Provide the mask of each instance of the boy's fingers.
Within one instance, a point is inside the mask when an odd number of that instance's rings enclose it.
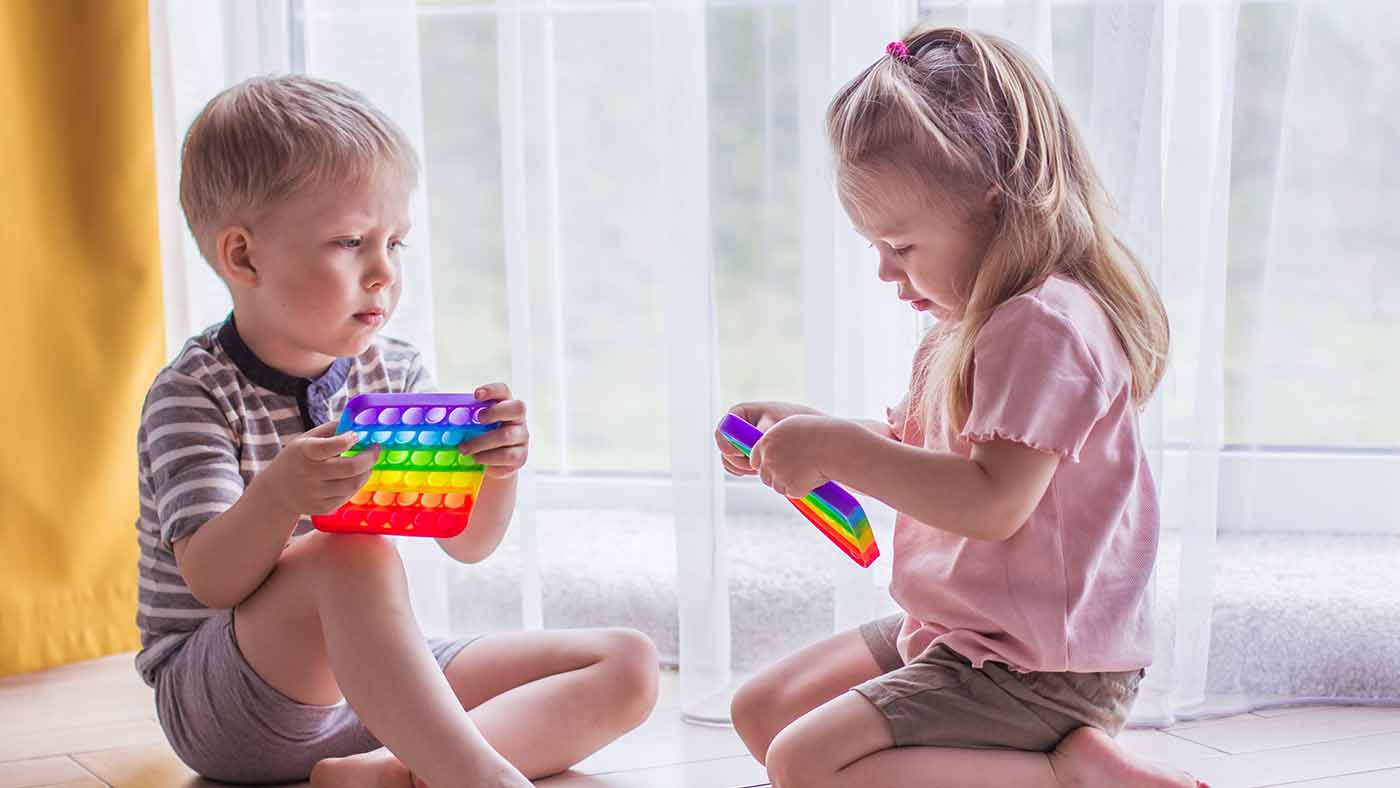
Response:
[[[342,434],[325,437],[309,437],[305,439],[308,455],[312,460],[324,461],[337,457],[355,445],[359,439],[359,435],[353,431]]]
[[[367,477],[380,456],[381,450],[377,444],[368,449],[351,457],[334,457],[326,461],[327,469],[327,474],[325,478],[332,480],[351,479],[362,477]]]
[[[474,455],[487,451],[505,446],[523,445],[528,442],[528,431],[523,425],[515,424],[495,429],[477,436],[459,445],[459,449],[462,453]]]
[[[476,388],[473,395],[478,401],[499,400],[506,400],[511,398],[510,388],[504,383],[497,382],[483,385]]]
[[[484,466],[522,466],[527,458],[527,450],[521,446],[509,446],[479,453],[474,455],[476,462]]]
[[[482,411],[481,418],[483,422],[521,422],[525,420],[526,412],[526,407],[524,402],[517,400],[504,400]]]

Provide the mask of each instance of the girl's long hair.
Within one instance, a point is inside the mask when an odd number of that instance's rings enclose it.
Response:
[[[1145,267],[1113,230],[1114,209],[1070,116],[1044,74],[1022,50],[1000,37],[949,27],[912,30],[903,40],[908,56],[883,56],[842,88],[828,108],[827,127],[843,199],[859,208],[890,185],[890,170],[915,178],[933,203],[973,206],[981,194],[994,197],[987,246],[958,315],[940,323],[919,376],[918,412],[927,426],[941,407],[949,423],[961,431],[970,409],[974,339],[997,307],[1057,274],[1078,282],[1094,295],[1116,330],[1132,371],[1132,394],[1137,405],[1145,405],[1164,375],[1170,331],[1165,309]]]

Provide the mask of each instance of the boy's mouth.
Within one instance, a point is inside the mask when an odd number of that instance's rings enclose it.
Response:
[[[373,326],[377,326],[383,323],[386,318],[384,309],[374,308],[367,310],[355,313],[354,318],[367,325]]]

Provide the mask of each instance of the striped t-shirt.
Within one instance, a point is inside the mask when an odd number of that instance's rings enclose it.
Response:
[[[145,399],[138,435],[140,515],[137,524],[140,545],[138,625],[143,645],[135,663],[144,680],[153,686],[159,667],[212,612],[194,597],[177,569],[172,545],[236,502],[252,479],[271,462],[284,443],[312,427],[339,416],[350,397],[356,394],[431,390],[434,386],[418,352],[408,343],[380,336],[359,356],[339,358],[317,379],[290,376],[264,364],[240,338],[232,316],[189,340],[175,359],[157,375]],[[311,529],[309,519],[303,516],[293,534],[300,535]]]

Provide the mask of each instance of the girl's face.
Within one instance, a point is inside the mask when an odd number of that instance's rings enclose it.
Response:
[[[899,298],[918,311],[927,311],[940,320],[958,316],[962,311],[975,276],[990,239],[991,203],[971,206],[971,210],[933,207],[950,200],[931,201],[919,198],[914,191],[896,188],[885,193],[885,197],[870,200],[859,209],[843,194],[842,203],[857,232],[869,241],[879,254],[878,278],[897,285]]]

